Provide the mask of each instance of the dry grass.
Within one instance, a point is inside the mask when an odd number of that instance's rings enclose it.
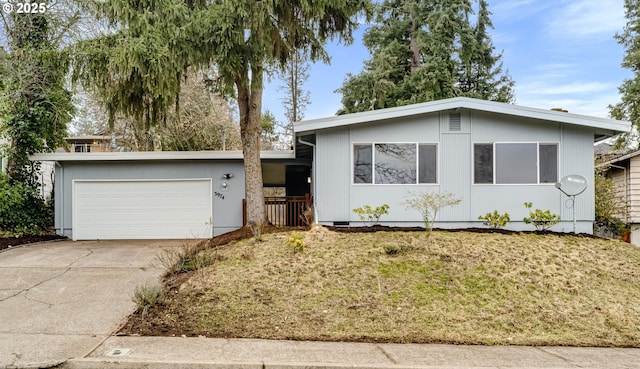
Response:
[[[315,228],[304,234],[304,252],[293,252],[286,244],[287,234],[269,234],[260,242],[247,240],[216,248],[224,258],[171,292],[164,309],[156,311],[154,319],[145,318],[147,323],[162,327],[162,333],[230,337],[246,337],[278,339],[490,344],[604,346],[640,346],[640,249],[620,242],[569,236],[523,234],[517,235],[433,232],[429,239],[426,233],[387,232],[346,234]],[[385,245],[401,251],[393,256],[385,254]],[[135,323],[125,329],[135,334]]]

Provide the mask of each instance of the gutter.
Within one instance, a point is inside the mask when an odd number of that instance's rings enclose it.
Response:
[[[64,229],[65,223],[64,210],[65,206],[64,199],[64,169],[63,165],[59,162],[55,160],[55,166],[60,168],[60,197],[59,201],[56,199],[54,204],[57,203],[59,204],[60,214],[60,222],[61,228],[60,226],[61,235],[64,236]],[[56,185],[54,181],[54,194]],[[55,209],[54,212],[55,214]]]
[[[310,142],[305,141],[300,137],[298,137],[298,143],[308,146],[312,147],[312,153],[313,157],[312,164],[312,179],[313,189],[314,203],[313,207],[314,211],[314,223],[317,223],[318,221],[317,207],[315,203],[317,198],[316,183],[316,165],[315,161],[316,157],[316,145]]]

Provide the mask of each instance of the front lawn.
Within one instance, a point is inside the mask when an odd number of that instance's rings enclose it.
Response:
[[[128,334],[258,338],[277,339],[430,343],[600,346],[640,346],[640,249],[625,243],[579,236],[523,233],[506,234],[434,231],[430,238],[423,232],[338,233],[320,227],[301,233],[303,250],[295,253],[290,233],[266,234],[262,242],[247,239],[206,250],[197,258],[208,262],[189,267],[195,271],[171,275],[165,280],[164,303],[133,315],[121,332]]]

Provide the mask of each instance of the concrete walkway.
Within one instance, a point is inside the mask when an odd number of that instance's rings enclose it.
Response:
[[[131,294],[136,286],[149,281],[157,281],[163,271],[156,261],[156,256],[165,247],[179,245],[180,241],[94,241],[80,242],[63,241],[29,245],[5,250],[0,253],[0,367],[45,367],[64,362],[70,358],[80,358],[89,354],[115,331],[136,308],[131,301]]]
[[[640,349],[594,348],[474,346],[311,342],[169,337],[121,337],[112,335],[135,309],[130,297],[136,285],[157,280],[163,271],[155,259],[163,248],[180,246],[180,241],[109,241],[76,242],[64,241],[19,247],[0,253],[0,368],[44,368],[61,365],[63,369],[254,369],[373,368],[377,369],[418,368],[432,369],[493,368],[565,368],[640,369]]]
[[[69,360],[64,369],[173,369],[177,368],[194,369],[299,369],[322,368],[339,369],[368,368],[385,369],[407,368],[444,369],[481,368],[485,369],[510,368],[598,368],[603,369],[640,368],[640,349],[495,346],[421,345],[415,344],[384,344],[278,341],[235,339],[148,337],[111,337],[87,358]]]

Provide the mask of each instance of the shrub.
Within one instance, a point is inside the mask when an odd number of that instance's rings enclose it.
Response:
[[[531,202],[525,202],[524,205],[529,211],[529,216],[524,218],[523,219],[524,223],[529,224],[533,224],[538,231],[546,230],[550,228],[554,225],[560,222],[560,215],[556,214],[552,214],[550,210],[543,211],[540,209],[536,209],[532,213],[531,209],[533,205]]]
[[[621,194],[611,178],[606,177],[606,169],[601,169],[596,171],[594,183],[595,199],[595,217],[597,225],[617,234],[621,235],[626,231],[628,227],[623,220],[627,218],[629,214],[628,208],[625,199]]]
[[[413,197],[405,201],[407,208],[413,208],[419,211],[422,216],[427,232],[430,233],[438,213],[444,207],[457,205],[463,200],[454,196],[456,195],[449,192],[425,192],[423,193],[412,194]]]
[[[401,249],[402,248],[397,245],[391,244],[384,246],[384,250],[387,255],[394,255],[400,253]]]
[[[157,258],[161,265],[165,270],[165,276],[198,270],[207,266],[211,265],[216,261],[216,257],[202,251],[206,248],[206,243],[199,240],[186,240],[180,248],[173,247],[163,250],[162,253],[158,254]]]
[[[286,245],[295,253],[304,251],[304,247],[303,234],[299,232],[292,232],[286,241]]]
[[[489,212],[483,216],[479,216],[478,219],[483,221],[483,225],[497,229],[506,226],[506,224],[510,222],[510,217],[508,213],[501,214],[495,209],[493,213]]]
[[[410,247],[406,247],[408,246],[401,244],[389,243],[383,245],[383,249],[385,253],[386,254],[391,256],[399,254],[406,251]]]
[[[353,212],[359,215],[360,220],[367,226],[373,226],[377,224],[382,215],[388,214],[389,205],[384,204],[375,208],[375,209],[368,205],[359,208],[353,209]]]
[[[136,287],[133,294],[131,298],[132,302],[134,302],[139,310],[144,314],[148,311],[148,309],[162,302],[163,300],[162,286],[157,284],[144,284]]]
[[[8,178],[0,173],[0,230],[6,232],[17,234],[34,233],[38,233],[46,230],[53,225],[53,211],[52,206],[46,204],[39,194],[37,190],[21,182],[9,183]]]

